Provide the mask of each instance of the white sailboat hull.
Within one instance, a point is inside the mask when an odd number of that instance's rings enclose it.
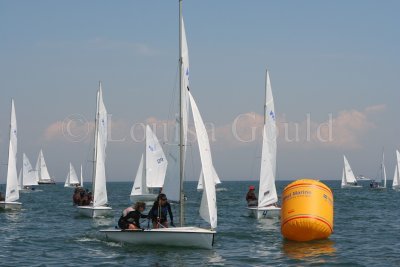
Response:
[[[153,203],[156,199],[158,195],[159,194],[143,194],[141,195],[130,195],[130,199],[132,203],[135,203],[139,201],[147,203]]]
[[[57,183],[53,180],[40,180],[39,179],[38,184],[55,184]]]
[[[112,216],[112,208],[107,206],[104,206],[94,207],[90,205],[91,206],[77,206],[78,212],[80,214],[84,216],[92,218],[101,217],[105,217]]]
[[[104,233],[107,239],[114,241],[138,245],[158,245],[156,246],[164,245],[170,247],[187,247],[209,249],[213,247],[215,231],[196,227],[178,227],[174,228],[151,229],[141,230],[122,230],[118,229],[100,230],[100,232]]]
[[[71,184],[67,185],[64,185],[65,188],[74,188],[81,187],[80,184]]]
[[[272,206],[268,207],[260,207],[262,208],[254,207],[250,207],[246,208],[248,209],[249,216],[259,219],[263,219],[280,218],[281,210],[281,208],[279,207]]]
[[[362,185],[353,185],[348,184],[344,185],[341,185],[341,188],[344,189],[358,188],[362,188]]]
[[[20,210],[22,205],[22,203],[18,202],[12,202],[0,201],[0,209],[7,210]]]

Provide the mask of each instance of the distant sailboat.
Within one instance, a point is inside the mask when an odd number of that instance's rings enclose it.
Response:
[[[37,186],[38,184],[35,169],[34,171],[28,157],[23,152],[23,164],[21,178],[21,183],[22,187],[21,188],[22,192],[30,191],[35,190],[33,186]]]
[[[370,188],[373,189],[382,190],[386,189],[386,185],[387,181],[386,171],[384,161],[384,152],[382,152],[382,159],[376,180],[373,180],[370,184]],[[380,183],[384,182],[383,183],[383,184]]]
[[[47,167],[44,157],[42,149],[41,149],[39,153],[38,158],[36,164],[36,170],[37,180],[38,184],[55,184],[55,182],[50,176]]]
[[[341,188],[362,188],[362,186],[357,184],[357,180],[356,179],[353,172],[347,159],[344,154],[344,167],[343,171],[342,176]]]
[[[394,175],[392,187],[395,190],[400,191],[400,154],[398,150],[396,150],[396,165]]]
[[[12,98],[11,105],[10,132],[9,139],[8,161],[7,172],[6,187],[5,200],[0,202],[0,209],[20,209],[22,204],[16,200],[19,200],[18,180],[16,162],[17,164],[17,124],[14,104],[14,100]]]
[[[65,182],[64,187],[72,187],[74,188],[78,186],[81,186],[81,182],[80,184],[78,177],[74,168],[71,162],[69,165],[69,171],[67,175],[66,181]]]
[[[158,196],[158,192],[163,186],[168,163],[166,159],[165,155],[159,142],[156,136],[148,125],[146,127],[145,156],[142,155],[130,197],[131,201],[134,203],[138,201],[150,202],[154,202]]]
[[[276,173],[276,159],[277,145],[276,140],[277,136],[275,111],[271,85],[268,71],[266,71],[265,90],[264,115],[263,140],[262,147],[261,167],[260,172],[260,178],[258,200],[258,206],[248,206],[248,210],[250,214],[258,219],[267,218],[275,218],[280,216],[280,209],[276,204],[278,200],[275,183]]]
[[[163,191],[167,196],[169,200],[179,201],[180,205],[180,227],[170,228],[146,229],[142,231],[113,229],[99,231],[106,235],[110,240],[129,243],[139,245],[149,245],[156,246],[163,245],[168,246],[191,247],[211,249],[213,245],[214,241],[215,230],[217,226],[217,214],[215,180],[208,136],[202,119],[196,104],[188,89],[188,78],[189,72],[188,51],[187,47],[183,21],[181,14],[181,0],[179,1],[180,43],[180,69],[179,73],[180,81],[180,113],[178,122],[179,126],[179,154],[174,150],[171,154],[171,158],[175,158],[172,167],[179,167],[179,174],[175,176],[167,175],[164,185]],[[210,229],[201,228],[193,226],[184,227],[184,194],[183,190],[184,168],[184,159],[187,129],[187,115],[189,100],[191,105],[199,149],[201,162],[203,173],[203,183],[204,187],[200,207],[200,215],[204,220],[210,224]],[[176,173],[176,169],[169,173]]]
[[[107,111],[103,101],[101,82],[99,84],[99,89],[97,93],[97,101],[95,133],[94,134],[95,138],[94,157],[94,164],[92,182],[93,202],[87,206],[77,206],[79,213],[85,216],[94,218],[95,217],[106,216],[111,214],[112,208],[108,205],[108,201],[106,185],[105,158],[106,160],[107,132]]]

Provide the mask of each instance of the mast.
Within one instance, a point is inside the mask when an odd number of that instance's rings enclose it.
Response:
[[[180,175],[179,173],[180,181],[180,226],[183,227],[184,225],[184,192],[183,187],[184,167],[184,161],[183,157],[184,149],[184,142],[183,138],[184,134],[183,123],[183,108],[182,101],[183,97],[182,78],[182,63],[183,65],[182,58],[182,0],[179,0],[179,87],[180,91],[179,104],[180,110],[179,114],[180,120],[180,142],[179,140],[180,146]]]
[[[94,136],[95,140],[94,149],[93,169],[92,180],[92,188],[93,202],[94,204],[95,188],[95,182],[96,170],[97,152],[98,133],[98,126],[99,108],[99,101],[100,95],[99,97],[101,86],[101,81],[99,81],[99,88],[97,92],[96,108],[95,123],[95,127]]]

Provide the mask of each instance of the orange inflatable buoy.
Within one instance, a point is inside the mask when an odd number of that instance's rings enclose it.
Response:
[[[287,239],[297,241],[307,241],[328,238],[333,231],[333,194],[329,187],[322,183],[316,180],[306,179],[302,179],[291,183],[285,188],[282,194],[281,217],[281,234]]]

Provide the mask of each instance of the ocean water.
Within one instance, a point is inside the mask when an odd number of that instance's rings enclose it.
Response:
[[[280,221],[256,220],[247,216],[244,199],[248,186],[257,182],[225,182],[218,186],[217,196],[218,202],[218,226],[214,249],[209,250],[182,248],[170,248],[166,246],[152,246],[140,247],[107,241],[99,230],[115,226],[122,209],[129,205],[129,196],[132,183],[107,183],[109,199],[114,211],[114,218],[89,219],[79,216],[72,204],[72,189],[65,188],[61,185],[44,185],[37,188],[43,191],[21,194],[22,210],[18,212],[0,212],[0,266],[121,266],[122,264],[130,266],[195,266],[217,265],[240,266],[284,266],[288,265],[301,266],[317,265],[340,266],[400,266],[400,193],[390,189],[381,192],[369,190],[366,182],[364,189],[340,190],[340,181],[324,181],[334,192],[334,232],[328,240],[301,243],[284,240],[280,233]],[[188,225],[204,225],[198,214],[199,201],[202,194],[196,192],[196,182],[187,182],[185,186],[188,197],[186,208],[186,220]],[[290,181],[278,181],[277,186],[279,195]],[[174,206],[174,216],[178,217],[178,208]],[[148,225],[144,220],[143,225]]]

